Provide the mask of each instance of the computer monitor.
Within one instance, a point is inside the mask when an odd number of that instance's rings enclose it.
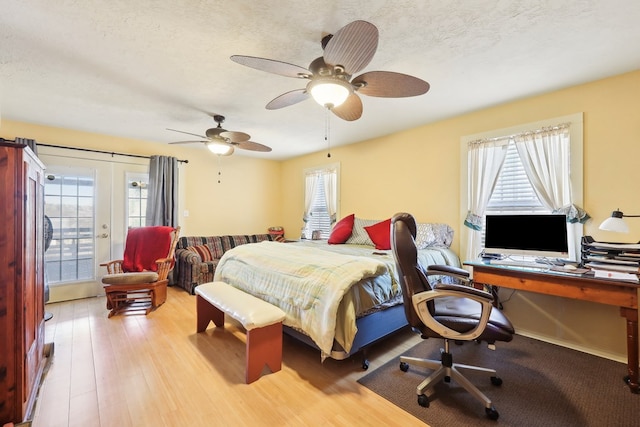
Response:
[[[486,215],[485,230],[485,253],[494,253],[508,255],[517,255],[525,257],[547,257],[564,258],[568,257],[568,241],[566,216],[553,214],[533,214],[505,215]]]

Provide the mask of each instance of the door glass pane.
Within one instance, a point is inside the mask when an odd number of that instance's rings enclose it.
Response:
[[[45,182],[45,214],[51,219],[54,231],[51,244],[45,255],[46,269],[49,283],[71,282],[95,279],[94,267],[95,263],[95,219],[95,180],[93,176],[85,175],[67,175],[59,174],[50,176]]]
[[[126,223],[128,228],[145,226],[146,222],[146,215],[147,187],[148,175],[140,173],[127,173],[126,178],[127,190],[126,188],[127,200],[127,214]]]

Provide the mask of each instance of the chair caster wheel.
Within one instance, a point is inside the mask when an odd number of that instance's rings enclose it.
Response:
[[[425,407],[429,407],[429,401],[428,397],[422,394],[423,395],[418,395],[417,401],[420,406]]]
[[[492,385],[497,386],[503,385],[501,384],[503,383],[502,379],[496,376],[492,376],[491,379],[490,377]]]
[[[369,361],[366,359],[364,359],[361,366],[363,370],[368,370],[369,366]]]
[[[485,408],[485,411],[488,418],[492,420],[496,420],[499,418],[499,414],[496,409],[492,406],[491,408]]]
[[[404,372],[407,372],[409,368],[409,365],[405,362],[400,362],[400,370]]]

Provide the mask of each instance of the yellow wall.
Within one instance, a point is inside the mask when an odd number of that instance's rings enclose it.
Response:
[[[420,222],[446,222],[454,228],[456,237],[452,246],[460,254],[461,214],[467,207],[460,207],[460,137],[581,112],[584,112],[584,207],[593,218],[585,226],[585,233],[600,241],[637,242],[640,238],[640,218],[627,220],[632,231],[627,235],[598,231],[598,224],[617,207],[629,214],[640,214],[639,181],[634,178],[640,161],[640,70],[630,73],[489,108],[388,136],[343,147],[333,147],[331,160],[322,152],[284,162],[281,181],[283,194],[283,223],[286,229],[300,229],[303,202],[301,178],[303,169],[331,162],[341,162],[341,216],[353,213],[362,218],[384,219],[399,211],[411,212]],[[520,332],[626,361],[625,325],[617,308],[590,303],[518,292],[505,305],[505,310]]]
[[[632,231],[627,235],[601,232],[596,227],[616,207],[629,214],[640,214],[639,184],[634,175],[640,160],[640,70],[630,73],[493,107],[379,138],[343,147],[333,147],[331,159],[321,152],[281,162],[233,156],[222,159],[222,184],[217,184],[217,159],[200,147],[172,146],[18,123],[3,120],[0,136],[9,139],[20,136],[51,144],[69,145],[132,153],[173,155],[191,162],[184,166],[186,183],[185,207],[191,216],[182,219],[184,235],[240,234],[264,232],[271,225],[283,225],[289,238],[299,237],[303,205],[303,169],[338,162],[341,166],[341,216],[352,213],[367,219],[385,219],[399,211],[409,211],[421,222],[444,222],[450,224],[456,232],[452,248],[459,253],[461,229],[460,182],[460,137],[581,112],[584,112],[584,208],[595,218],[585,225],[585,233],[601,241],[636,242],[640,239],[640,218],[627,220]],[[505,305],[505,311],[520,332],[622,360],[626,359],[625,326],[617,308],[582,302],[518,292]]]
[[[180,164],[181,175],[184,179],[185,194],[181,195],[182,203],[180,215],[181,235],[205,235],[266,233],[269,226],[278,225],[281,217],[280,162],[237,156],[222,157],[220,160],[200,145],[186,146],[182,145],[178,146],[109,136],[2,120],[0,131],[0,137],[11,139],[18,137],[30,138],[45,144],[77,147],[140,155],[166,155],[189,160],[188,164]],[[81,151],[69,151],[70,155],[83,156]],[[218,169],[222,172],[220,185],[218,183]],[[183,217],[184,209],[189,211],[189,217]]]

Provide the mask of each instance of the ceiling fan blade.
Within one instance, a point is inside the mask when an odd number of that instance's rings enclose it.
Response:
[[[359,20],[348,24],[336,32],[326,45],[323,56],[326,63],[333,65],[340,65],[344,67],[347,74],[353,74],[359,71],[368,65],[375,53],[378,45],[378,30],[376,26],[366,21]]]
[[[178,130],[172,129],[167,128],[166,130],[172,131],[189,135],[195,136],[201,138],[205,139],[208,137],[201,135],[192,133]]]
[[[430,89],[430,85],[425,81],[415,77],[400,73],[384,71],[374,71],[365,73],[353,79],[351,83],[356,87],[364,83],[364,86],[358,89],[358,93],[376,97],[387,97],[394,98],[415,96],[424,94]]]
[[[205,143],[209,141],[199,140],[201,141],[192,140],[188,140],[190,141],[178,141],[168,143],[170,144],[179,144],[196,143]]]
[[[250,135],[247,134],[242,132],[232,131],[225,131],[220,133],[220,137],[228,139],[229,141],[233,143],[247,141],[250,139]]]
[[[252,151],[264,152],[268,152],[272,151],[271,147],[258,143],[251,141],[243,141],[241,142],[233,143],[234,146],[241,149]]]
[[[235,62],[255,69],[281,75],[288,77],[301,78],[307,78],[311,76],[311,73],[305,68],[292,64],[280,61],[263,58],[239,55],[234,55],[229,58]]]
[[[310,97],[306,89],[298,89],[291,91],[287,92],[275,98],[266,105],[266,109],[273,110],[278,109],[292,105],[303,101]]]
[[[362,102],[360,98],[356,93],[352,93],[347,99],[344,103],[337,107],[332,108],[331,110],[335,115],[344,120],[349,121],[353,121],[358,119],[362,116],[363,108]]]

